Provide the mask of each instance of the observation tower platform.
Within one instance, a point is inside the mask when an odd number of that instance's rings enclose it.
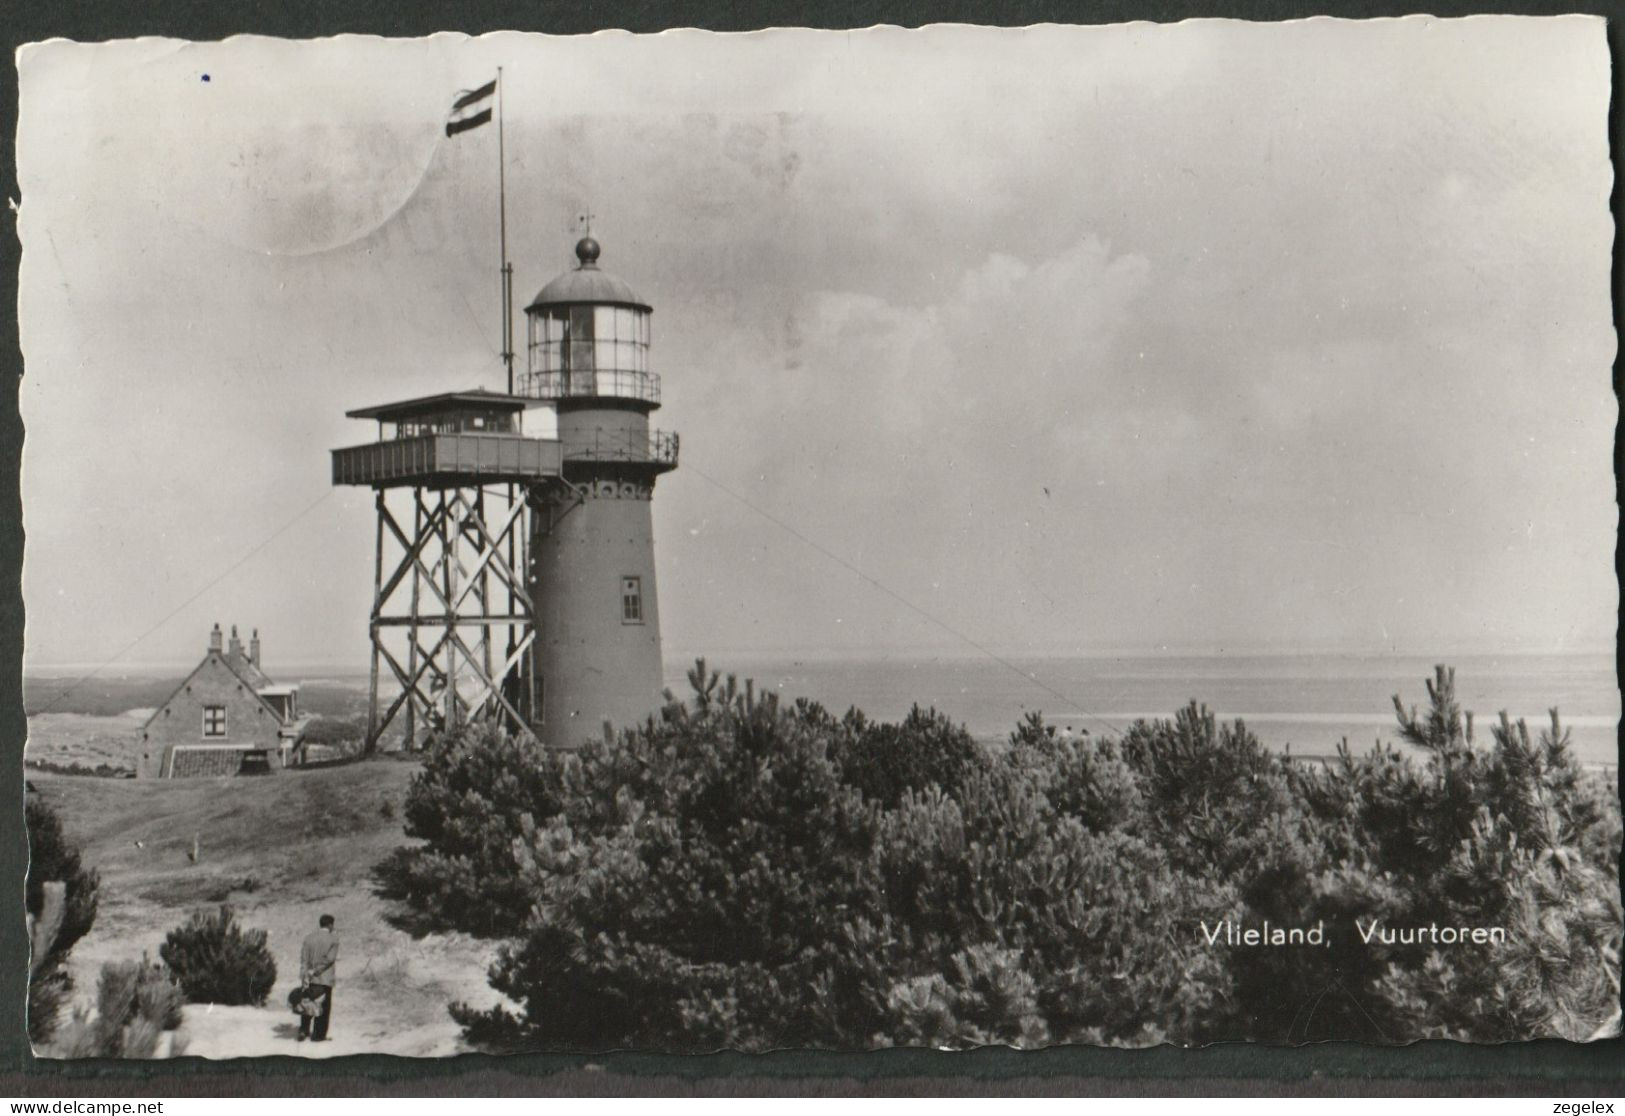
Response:
[[[332,450],[333,484],[379,488],[401,487],[442,488],[495,483],[529,484],[563,476],[564,447],[560,441],[526,436],[522,429],[522,414],[535,400],[476,390],[446,393],[348,411],[346,417],[377,420],[379,437],[376,442]]]

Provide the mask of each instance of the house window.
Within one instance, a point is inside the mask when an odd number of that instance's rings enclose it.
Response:
[[[227,718],[226,707],[222,705],[205,705],[203,711],[203,736],[207,738],[224,738],[227,734]]]
[[[623,577],[621,586],[622,620],[623,624],[640,624],[644,622],[643,615],[640,577]]]

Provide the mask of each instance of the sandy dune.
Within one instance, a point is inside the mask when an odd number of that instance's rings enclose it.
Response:
[[[405,841],[399,818],[405,787],[416,764],[388,759],[327,769],[285,771],[259,778],[153,781],[30,774],[34,787],[58,809],[70,836],[82,845],[86,862],[101,872],[100,908],[94,929],[74,950],[71,967],[79,999],[90,1003],[101,963],[157,955],[166,933],[196,911],[229,900],[246,926],[265,929],[278,966],[278,981],[265,1008],[192,1005],[186,1010],[187,1053],[214,1059],[279,1054],[321,1058],[361,1052],[434,1057],[461,1052],[460,1031],[446,1010],[457,999],[485,1007],[501,1000],[484,979],[497,945],[458,934],[417,936],[390,923],[402,911],[374,893],[372,867]],[[323,912],[334,914],[342,942],[330,1042],[296,1043],[296,1018],[286,1007],[286,995],[297,981],[299,944]],[[189,857],[195,835],[200,853],[197,863]]]

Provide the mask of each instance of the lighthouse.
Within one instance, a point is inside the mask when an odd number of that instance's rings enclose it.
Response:
[[[400,713],[405,747],[469,721],[490,720],[547,747],[573,748],[604,731],[636,725],[661,705],[662,668],[651,511],[656,478],[677,466],[677,435],[651,429],[650,417],[660,404],[660,379],[649,369],[651,307],[597,264],[602,249],[589,233],[576,244],[576,266],[543,287],[527,308],[527,363],[510,391],[462,390],[351,410],[348,416],[377,423],[376,441],[333,450],[333,484],[372,487],[377,518],[371,634],[372,656],[367,748],[373,750]],[[550,406],[557,420],[546,438],[533,418]]]
[[[599,267],[601,245],[588,233],[575,246],[576,265],[544,286],[527,307],[527,365],[516,394],[554,405],[562,460],[561,482],[535,489],[530,530],[530,595],[535,604],[535,673],[539,683],[536,720],[543,743],[566,748],[599,733],[606,720],[621,728],[638,722],[659,707],[663,682],[651,504],[658,476],[676,467],[678,436],[651,428],[651,415],[660,407],[660,379],[649,367],[651,308],[627,284]]]

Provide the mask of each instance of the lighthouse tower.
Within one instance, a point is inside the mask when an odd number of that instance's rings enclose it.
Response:
[[[527,308],[528,362],[516,394],[554,404],[563,482],[532,486],[529,595],[535,605],[533,659],[538,689],[531,720],[546,747],[571,747],[600,734],[606,720],[621,728],[637,723],[659,707],[663,682],[652,529],[652,498],[657,476],[676,467],[677,435],[650,429],[650,415],[660,406],[660,380],[649,368],[651,308],[625,283],[599,268],[600,244],[588,234],[576,244],[577,265],[543,287]]]

